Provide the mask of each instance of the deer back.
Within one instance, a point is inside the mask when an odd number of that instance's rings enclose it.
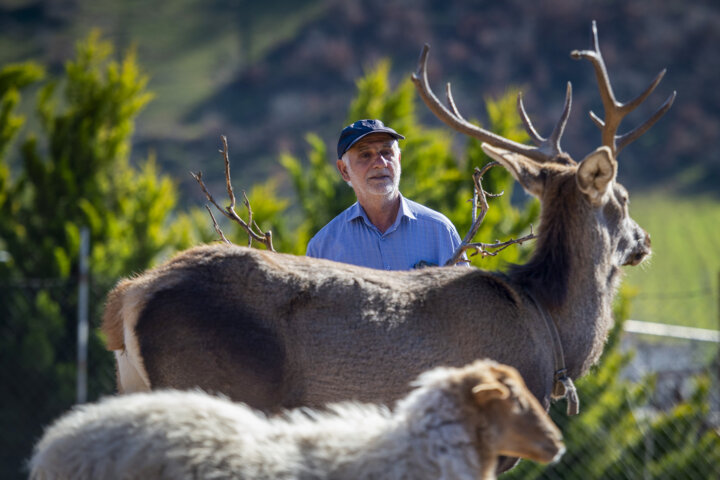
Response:
[[[208,390],[219,391],[257,407],[315,405],[347,397],[365,401],[392,401],[406,392],[408,382],[417,374],[439,364],[460,366],[482,356],[509,362],[528,373],[542,367],[551,376],[552,362],[537,362],[537,358],[550,358],[548,338],[529,305],[503,275],[473,269],[439,268],[405,272],[385,272],[322,260],[218,244],[190,249],[161,267],[120,285],[122,296],[132,300],[139,290],[146,302],[131,309],[112,310],[130,313],[119,322],[106,313],[103,329],[109,334],[118,323],[125,325],[125,332],[133,332],[152,388],[168,387],[191,388],[198,385]],[[539,397],[548,396],[546,382],[538,380],[534,386]]]

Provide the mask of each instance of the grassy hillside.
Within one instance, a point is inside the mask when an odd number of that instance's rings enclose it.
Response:
[[[637,287],[638,293],[633,302],[631,315],[634,319],[703,328],[720,329],[718,307],[718,300],[720,269],[720,201],[710,197],[690,198],[655,191],[643,194],[634,194],[631,199],[631,215],[651,234],[654,255],[642,267],[628,268],[625,283]]]
[[[134,142],[138,158],[154,150],[162,169],[183,179],[183,190],[197,191],[187,171],[202,168],[209,181],[222,181],[222,168],[212,163],[221,133],[227,136],[236,155],[238,178],[261,181],[277,169],[276,156],[283,151],[299,155],[306,150],[305,134],[312,130],[331,146],[346,119],[348,105],[355,92],[355,80],[384,57],[392,60],[392,80],[401,82],[413,71],[423,43],[431,43],[430,78],[436,88],[451,80],[458,104],[469,118],[483,117],[485,97],[496,97],[513,85],[523,88],[528,109],[541,133],[548,132],[561,108],[565,82],[573,82],[573,111],[562,146],[578,158],[596,146],[599,136],[586,111],[601,108],[591,68],[570,58],[571,49],[590,47],[590,22],[597,19],[603,52],[618,99],[625,102],[643,90],[658,71],[667,66],[667,74],[657,92],[623,125],[622,133],[653,112],[673,89],[679,93],[672,111],[638,142],[623,152],[624,184],[645,186],[669,180],[688,165],[702,165],[703,173],[692,187],[712,190],[720,177],[720,148],[715,140],[720,135],[718,73],[712,61],[720,33],[720,4],[715,0],[638,0],[631,2],[576,2],[571,0],[509,1],[423,0],[367,0],[363,2],[321,0],[254,2],[247,0],[177,0],[170,2],[87,0],[0,0],[0,63],[33,58],[57,73],[72,54],[74,43],[96,27],[121,50],[136,44],[140,64],[151,76],[149,88],[157,95],[139,119]],[[419,106],[424,122],[439,125],[426,108]]]

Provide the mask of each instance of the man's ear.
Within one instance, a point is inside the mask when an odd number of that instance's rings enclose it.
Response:
[[[593,152],[588,155],[579,165],[576,178],[579,189],[586,195],[591,204],[596,206],[600,204],[605,195],[616,176],[617,172],[617,161],[615,160],[609,147],[605,146],[601,146]]]
[[[495,147],[485,143],[482,143],[481,147],[486,154],[506,168],[527,192],[537,197],[541,197],[544,187],[541,166],[535,161],[517,153]]]
[[[337,159],[336,164],[337,168],[341,175],[344,181],[349,182],[350,178],[347,170],[348,168],[347,164],[341,159]]]

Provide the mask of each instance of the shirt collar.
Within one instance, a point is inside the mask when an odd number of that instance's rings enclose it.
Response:
[[[406,199],[400,193],[400,206],[397,217],[393,224],[384,234],[388,234],[395,230],[399,225],[403,217],[406,217],[415,221],[416,216],[409,206]],[[362,218],[367,226],[374,226],[369,219],[365,211],[359,203],[360,202],[356,202],[349,208],[348,212],[347,221],[350,222],[358,218]]]
[[[400,196],[401,200],[401,204],[399,213],[399,217],[404,216],[405,216],[413,220],[417,219],[414,213],[410,208],[406,199],[401,195]]]

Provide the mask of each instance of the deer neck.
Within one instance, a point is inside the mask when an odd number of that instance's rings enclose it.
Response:
[[[612,252],[609,236],[603,229],[595,214],[589,207],[583,213],[571,209],[583,199],[570,199],[552,200],[552,208],[543,210],[535,252],[527,264],[511,269],[510,277],[535,298],[551,317],[556,326],[561,339],[569,375],[574,378],[584,374],[600,355],[612,324],[612,304],[619,278],[619,269],[613,266],[611,259]]]

